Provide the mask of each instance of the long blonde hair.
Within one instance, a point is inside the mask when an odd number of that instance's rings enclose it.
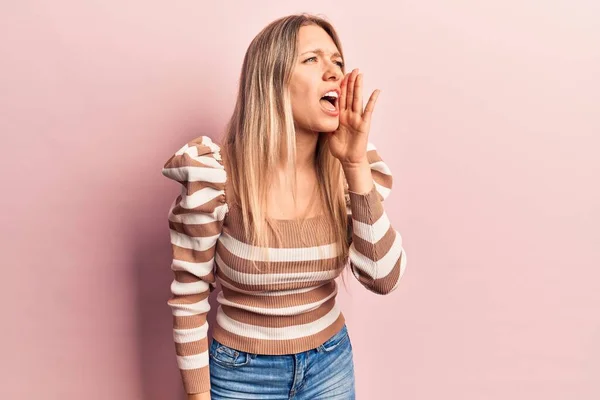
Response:
[[[273,226],[267,216],[268,191],[274,171],[278,171],[281,165],[292,183],[294,203],[296,199],[296,146],[294,122],[290,94],[288,86],[297,57],[297,40],[300,27],[307,25],[318,25],[328,33],[343,56],[343,50],[338,36],[332,25],[322,18],[304,13],[280,18],[267,25],[251,42],[245,54],[239,84],[238,96],[233,113],[227,125],[222,146],[233,191],[227,195],[238,204],[241,210],[244,230],[251,243],[258,247],[269,247],[269,239],[265,230]],[[324,208],[324,217],[329,220],[333,237],[337,245],[339,262],[343,262],[348,257],[348,222],[344,192],[343,173],[339,161],[330,154],[326,143],[328,136],[320,132],[314,161],[317,174],[319,197]]]

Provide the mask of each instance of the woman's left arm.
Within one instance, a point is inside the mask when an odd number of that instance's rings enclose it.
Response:
[[[388,167],[379,156],[374,146],[369,142],[368,161],[363,165],[344,169],[345,176],[348,183],[348,187],[346,195],[349,218],[349,229],[351,233],[351,242],[349,252],[350,267],[354,275],[362,285],[371,291],[378,294],[387,294],[396,289],[406,267],[406,255],[402,245],[402,238],[399,232],[394,229],[384,209],[383,201],[390,193],[392,186],[392,176]]]
[[[363,111],[362,102],[362,75],[355,69],[344,77],[341,83],[341,93],[339,101],[340,113],[339,127],[328,139],[329,150],[341,163],[348,186],[346,196],[350,216],[349,227],[352,231],[349,257],[352,271],[361,284],[377,294],[388,294],[397,287],[406,266],[406,255],[402,247],[402,237],[392,226],[383,207],[383,201],[388,195],[392,185],[392,177],[388,167],[378,155],[375,148],[368,140],[372,114],[380,91],[375,89]]]

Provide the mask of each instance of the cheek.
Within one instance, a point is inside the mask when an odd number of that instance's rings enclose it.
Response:
[[[315,109],[317,104],[310,100],[314,97],[310,91],[305,87],[294,87],[290,89],[291,103],[295,118],[304,119],[308,117],[306,113],[313,109]]]
[[[302,101],[306,101],[312,94],[314,89],[312,84],[313,80],[311,77],[298,73],[292,80],[290,86],[290,90],[293,98]]]
[[[309,99],[310,95],[308,88],[301,86],[297,86],[291,89],[291,97],[292,101],[294,101],[298,103],[304,103]]]

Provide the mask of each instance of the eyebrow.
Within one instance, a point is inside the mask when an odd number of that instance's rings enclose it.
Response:
[[[305,52],[299,55],[303,55],[310,52],[319,54],[323,55],[325,53],[323,49],[318,48],[316,49],[310,50]],[[333,56],[342,58],[340,57],[342,57],[340,53],[338,52],[336,52],[331,55]]]

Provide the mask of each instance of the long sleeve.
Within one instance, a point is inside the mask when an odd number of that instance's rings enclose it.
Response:
[[[402,246],[402,238],[399,232],[392,226],[383,206],[383,200],[389,196],[392,186],[392,178],[391,171],[378,154],[374,145],[370,142],[367,148],[367,155],[374,183],[372,190],[365,194],[359,194],[346,190],[346,198],[351,242],[349,252],[350,267],[354,275],[362,285],[372,292],[379,294],[387,294],[396,289],[406,268],[406,255]]]
[[[228,211],[225,192],[226,173],[221,160],[219,147],[206,136],[201,136],[186,144],[165,163],[161,174],[182,184],[181,193],[172,203],[168,215],[172,253],[171,269],[175,275],[171,287],[172,296],[168,301],[173,317],[173,333],[177,361],[185,390],[189,394],[210,391],[210,380],[207,331],[208,331],[207,314],[210,309],[208,298],[210,293],[215,287],[214,261],[216,244],[222,230],[223,222]]]

